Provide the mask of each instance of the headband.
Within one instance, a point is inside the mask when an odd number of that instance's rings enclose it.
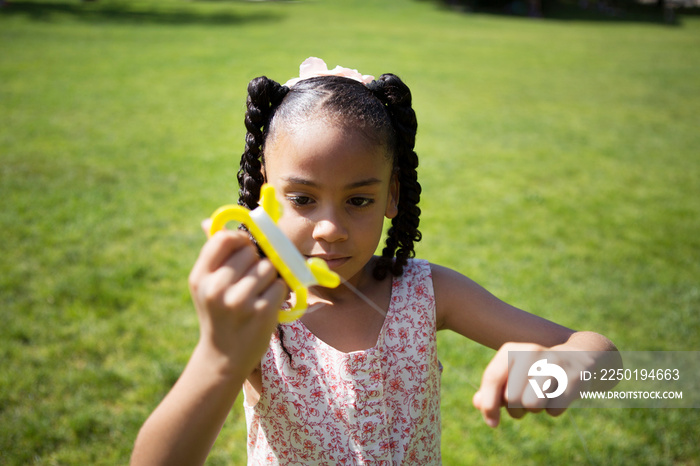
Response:
[[[297,82],[314,77],[325,76],[338,76],[350,78],[366,85],[374,80],[374,76],[368,75],[363,75],[356,70],[337,66],[333,70],[329,70],[326,64],[322,59],[314,57],[308,57],[300,66],[300,74],[298,78],[293,78],[287,81],[284,85],[288,87],[294,86]]]

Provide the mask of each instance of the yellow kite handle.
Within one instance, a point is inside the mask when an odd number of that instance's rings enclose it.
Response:
[[[267,257],[271,261],[290,288],[295,294],[295,304],[291,309],[279,311],[278,321],[282,323],[291,322],[300,318],[307,310],[308,286],[318,285],[333,288],[340,284],[340,277],[335,273],[329,270],[327,264],[322,259],[311,259],[304,261],[303,257],[289,240],[276,225],[282,213],[280,203],[276,200],[273,186],[265,184],[261,190],[261,206],[251,212],[243,206],[235,205],[227,205],[217,209],[211,217],[210,236],[224,228],[228,222],[235,221],[245,225]]]
[[[242,206],[234,205],[227,205],[221,207],[214,212],[211,217],[212,221],[210,227],[209,236],[213,236],[213,234],[223,229],[228,222],[234,221],[247,225],[250,221],[250,211]]]

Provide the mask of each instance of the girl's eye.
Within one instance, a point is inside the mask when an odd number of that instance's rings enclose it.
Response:
[[[287,198],[293,206],[301,207],[310,205],[313,202],[311,198],[307,196],[288,196],[288,198]]]
[[[365,207],[371,205],[374,201],[373,199],[361,197],[350,198],[349,202],[352,206],[357,207]]]

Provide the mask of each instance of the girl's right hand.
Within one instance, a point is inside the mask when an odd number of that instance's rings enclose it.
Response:
[[[223,230],[214,235],[203,247],[189,277],[190,288],[200,323],[200,340],[182,374],[171,390],[145,422],[137,438],[132,457],[132,465],[175,465],[203,464],[245,380],[258,364],[269,343],[270,336],[278,322],[278,311],[288,290],[269,260],[259,258],[255,247],[244,232]]]
[[[239,231],[222,230],[211,237],[203,247],[189,277],[190,290],[197,312],[200,325],[200,340],[198,345],[212,363],[216,362],[219,369],[227,373],[248,374],[256,367],[268,345],[270,336],[276,327],[278,312],[287,294],[286,286],[269,260],[260,258],[255,247],[245,232]]]

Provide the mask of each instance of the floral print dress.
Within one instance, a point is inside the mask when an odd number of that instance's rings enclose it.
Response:
[[[262,390],[259,401],[254,406],[244,403],[248,428],[248,464],[317,465],[357,464],[378,465],[417,464],[425,465],[440,464],[440,379],[441,367],[437,357],[434,295],[430,264],[421,260],[411,260],[404,269],[404,275],[393,279],[390,305],[376,345],[368,350],[346,353],[339,351],[320,340],[299,321],[283,325],[281,333],[287,353],[281,346],[279,331],[271,337],[270,347],[262,359]]]

